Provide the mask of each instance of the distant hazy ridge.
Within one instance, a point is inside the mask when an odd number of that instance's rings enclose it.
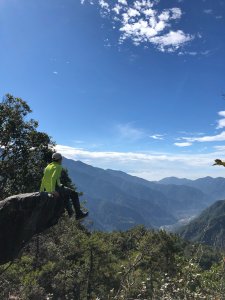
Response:
[[[97,229],[106,230],[124,230],[141,223],[147,227],[158,227],[177,223],[180,219],[189,217],[199,213],[218,199],[225,199],[225,178],[215,178],[208,177],[195,180],[179,179],[174,177],[166,178],[158,182],[153,182],[129,175],[121,171],[105,170],[88,165],[80,161],[71,160],[64,158],[63,164],[68,170],[71,178],[79,190],[85,194],[81,199],[87,200],[87,206],[90,211],[90,218],[93,222],[93,227]]]

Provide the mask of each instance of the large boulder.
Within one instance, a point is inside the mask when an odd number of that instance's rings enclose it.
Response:
[[[3,264],[12,260],[17,257],[20,251],[24,246],[34,235],[42,232],[46,229],[56,224],[64,211],[64,204],[62,198],[55,198],[46,192],[38,193],[40,192],[33,193],[21,194],[12,196],[0,202],[0,264]]]

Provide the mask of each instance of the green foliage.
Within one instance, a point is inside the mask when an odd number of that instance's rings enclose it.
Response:
[[[16,98],[11,95],[7,94],[0,104],[0,194],[1,200],[10,195],[15,194],[34,191],[39,189],[40,182],[43,170],[46,165],[46,163],[50,161],[52,152],[51,147],[54,145],[49,136],[45,133],[37,131],[38,122],[32,119],[28,119],[28,115],[32,112],[28,104],[20,98]]]
[[[35,237],[32,241],[24,250],[20,258],[4,271],[7,265],[0,268],[0,298],[4,300],[9,293],[19,296],[23,299],[74,299],[78,300],[105,299],[129,300],[140,299],[166,299],[176,300],[185,299],[218,299],[224,292],[224,265],[221,254],[217,253],[210,248],[185,242],[177,236],[163,231],[148,230],[141,226],[137,227],[125,232],[114,232],[110,233],[98,232],[88,232],[81,224],[64,216],[58,225],[48,230],[45,234]],[[206,258],[211,261],[211,266],[207,269],[201,266],[200,260],[207,252]]]

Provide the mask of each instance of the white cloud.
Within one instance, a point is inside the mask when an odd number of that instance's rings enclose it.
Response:
[[[153,9],[149,8],[147,9],[142,11],[143,14],[147,16],[152,17],[155,15],[155,11]]]
[[[189,162],[190,158],[186,155],[175,155],[164,153],[157,153],[151,154],[153,153],[129,152],[113,152],[97,151],[93,151],[61,145],[56,146],[57,151],[61,152],[65,157],[77,159],[97,159],[95,158],[102,159],[118,159],[122,161],[129,161],[138,160],[143,162],[146,161],[155,161],[166,162],[164,161],[175,162],[182,161],[187,163],[191,165],[195,165],[198,159],[190,161]],[[204,163],[202,160],[201,164],[205,163],[209,159],[206,154],[201,156],[204,158]],[[211,161],[211,154],[210,159]],[[188,155],[191,156],[193,155]]]
[[[220,129],[225,127],[225,118],[217,121],[218,123],[217,129]]]
[[[126,0],[118,0],[118,3],[125,5],[127,5],[128,4]]]
[[[61,145],[57,145],[56,150],[62,153],[65,157],[76,160],[80,160],[97,167],[105,169],[109,168],[117,170],[121,170],[130,174],[138,176],[150,180],[155,180],[170,176],[174,176],[190,178],[195,178],[207,176],[211,176],[216,177],[225,175],[225,169],[221,168],[212,167],[215,158],[220,158],[224,160],[225,157],[221,157],[221,152],[216,152],[205,154],[200,153],[191,155],[187,153],[183,154],[154,153],[138,152],[116,152],[94,151],[89,151],[89,150],[73,148],[68,146]]]
[[[139,21],[132,24],[130,24],[127,22],[124,26],[120,28],[120,31],[124,33],[123,34],[120,39],[120,42],[123,42],[125,39],[130,38],[131,38],[133,42],[137,45],[141,44],[140,43],[149,41],[151,37],[155,36],[157,33],[156,29],[149,27],[147,21],[141,20],[139,20]]]
[[[151,38],[151,42],[157,45],[158,47],[161,51],[165,51],[167,49],[170,51],[172,51],[180,48],[180,46],[187,42],[192,40],[193,38],[193,36],[185,34],[183,31],[179,30],[177,31],[171,31],[167,34],[164,35]]]
[[[56,147],[57,151],[61,152],[65,157],[77,159],[113,159],[111,160],[117,159],[121,161],[131,161],[136,160],[149,161],[154,160],[156,156],[150,155],[145,153],[125,152],[115,152],[95,151],[91,151],[78,148],[68,147],[70,146],[57,145]],[[165,160],[167,156],[163,155],[158,155],[157,158],[159,160]]]
[[[108,3],[104,0],[99,0],[99,4],[102,9],[109,13],[110,11],[110,7]]]
[[[82,5],[83,4],[86,2],[87,2],[92,5],[94,5],[94,1],[93,3],[94,0],[80,0]]]
[[[190,146],[195,142],[201,142],[199,143],[210,142],[218,142],[225,141],[225,131],[223,131],[218,134],[212,135],[208,135],[200,136],[198,135],[202,135],[202,133],[198,134],[199,133],[192,134],[193,136],[191,137],[185,136],[175,139],[181,141],[173,144],[179,147],[183,147]],[[217,124],[216,129],[221,129],[225,127],[225,111],[219,111],[218,114],[222,119],[217,120]],[[189,134],[184,132],[182,133],[185,133],[187,135]]]
[[[58,75],[58,72],[57,71],[53,71],[53,74]]]
[[[164,140],[164,135],[158,134],[154,134],[156,135],[152,135],[148,137],[152,138],[156,140]]]
[[[212,136],[195,137],[182,137],[181,139],[185,140],[189,142],[210,142],[225,141],[225,131],[224,131],[219,134]]]
[[[135,45],[139,45],[142,43],[149,43],[155,46],[160,51],[174,52],[182,46],[193,39],[194,39],[194,36],[186,33],[181,29],[175,31],[171,29],[172,24],[175,20],[179,20],[182,16],[182,10],[178,7],[174,7],[162,10],[157,9],[156,7],[159,1],[142,0],[138,0],[128,3],[127,0],[117,0],[110,4],[105,0],[98,0],[98,4],[102,11],[103,16],[107,15],[112,18],[114,27],[117,22],[119,33],[120,31],[119,43],[124,43],[125,40],[131,40]],[[170,28],[170,31],[166,30]]]
[[[221,146],[223,145],[219,146],[214,146],[214,150],[215,149],[219,151],[225,151],[225,146]]]
[[[170,10],[172,14],[171,19],[177,19],[181,18],[182,14],[182,12],[180,8],[174,8],[170,9]]]
[[[217,124],[218,124],[216,128],[217,129],[221,129],[225,127],[225,111],[219,111],[218,114],[221,118],[222,116],[222,119],[218,120],[217,119]]]
[[[187,147],[192,145],[192,143],[188,142],[178,142],[173,144],[176,146],[181,147]]]
[[[141,0],[139,1],[140,0],[134,2],[134,7],[139,10],[146,9],[150,8],[154,6],[153,2],[148,0]]]
[[[206,14],[212,14],[213,12],[213,10],[211,9],[205,9],[204,12]]]
[[[225,111],[222,111],[218,112],[218,115],[224,117],[225,117]]]
[[[129,19],[133,17],[140,16],[140,12],[137,10],[133,8],[129,8],[127,11],[128,20]]]
[[[122,8],[122,6],[118,4],[116,4],[112,10],[118,15],[120,12]]]
[[[180,55],[186,55],[195,56],[199,54],[202,54],[195,51],[181,51],[177,54]]]
[[[131,39],[134,43],[134,44],[138,45],[143,42],[149,42],[156,45],[159,50],[164,52],[168,50],[170,52],[180,48],[180,46],[192,40],[193,36],[186,34],[181,30],[175,31],[171,31],[168,33],[161,34],[166,28],[171,26],[171,20],[181,18],[182,13],[179,8],[174,8],[165,10],[161,13],[157,15],[157,12],[151,8],[146,10],[142,10],[142,8],[130,9],[125,13],[123,15],[123,26],[119,29],[123,33],[120,39],[120,43],[127,39]],[[133,19],[131,18],[139,16],[139,18]]]
[[[140,129],[133,127],[132,124],[128,123],[126,124],[118,124],[116,127],[117,131],[118,131],[121,138],[123,139],[134,140],[138,140],[144,137],[145,135],[144,131]]]

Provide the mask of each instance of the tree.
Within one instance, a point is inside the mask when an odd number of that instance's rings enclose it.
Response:
[[[35,191],[39,189],[40,183],[44,168],[48,162],[50,162],[54,144],[50,137],[45,133],[37,131],[38,126],[38,122],[32,119],[29,119],[28,116],[32,111],[27,103],[23,100],[7,93],[0,104],[0,201],[11,194],[15,194]]]

